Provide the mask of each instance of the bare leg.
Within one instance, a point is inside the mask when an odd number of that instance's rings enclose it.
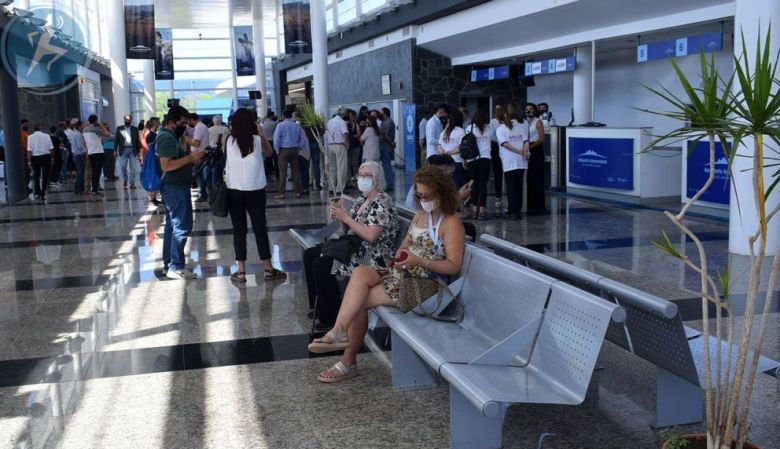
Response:
[[[237,261],[238,268],[238,272],[243,273],[247,272],[246,271],[246,261]]]
[[[347,331],[353,321],[361,311],[365,311],[369,296],[369,292],[372,288],[380,284],[381,279],[375,269],[363,266],[356,268],[353,272],[345,292],[336,322],[333,328],[333,332],[342,332]]]

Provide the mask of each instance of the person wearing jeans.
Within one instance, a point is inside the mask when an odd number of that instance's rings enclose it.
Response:
[[[233,239],[238,271],[231,275],[231,280],[240,283],[246,283],[247,237],[247,214],[249,214],[260,258],[264,266],[264,281],[286,279],[286,274],[272,267],[270,245],[266,225],[266,178],[264,161],[273,151],[265,136],[255,135],[256,127],[253,115],[247,108],[240,108],[233,117],[231,134],[227,139],[225,147],[226,155],[225,183],[228,190],[230,216],[233,227]]]
[[[156,148],[162,171],[161,193],[165,208],[165,222],[163,244],[163,274],[170,279],[193,279],[198,278],[192,271],[186,268],[184,250],[189,236],[192,230],[193,214],[190,189],[192,178],[192,167],[201,161],[205,153],[201,151],[187,154],[181,143],[188,122],[189,112],[181,106],[175,106],[169,109],[164,125],[159,131],[156,141]]]
[[[132,125],[132,117],[129,115],[124,115],[124,125],[117,128],[114,136],[113,145],[115,154],[119,156],[121,174],[122,174],[124,188],[130,187],[131,189],[135,189],[136,170],[135,161],[140,156],[141,146],[139,129]],[[128,171],[128,164],[129,166],[129,174]]]
[[[42,133],[40,125],[35,125],[34,129],[34,133],[29,136],[27,146],[28,163],[32,168],[34,175],[34,189],[35,197],[41,200],[45,200],[46,191],[49,183],[50,170],[51,166],[51,155],[54,149],[53,143],[49,135]]]
[[[86,144],[91,170],[91,174],[92,188],[91,193],[94,195],[100,195],[100,179],[105,156],[102,142],[102,138],[109,136],[98,123],[97,116],[93,114],[88,117],[88,125],[84,128],[83,135]]]
[[[127,184],[129,179],[129,189],[135,189],[136,169],[136,153],[130,148],[124,148],[120,154],[119,161],[122,179],[125,180],[125,184]]]
[[[279,179],[279,190],[275,198],[280,200],[285,198],[286,185],[287,181],[287,165],[291,165],[295,193],[295,197],[298,198],[302,195],[302,190],[298,157],[300,152],[305,146],[305,135],[302,128],[292,120],[293,110],[289,108],[284,111],[284,120],[280,123],[276,127],[273,139],[274,147],[278,153],[278,158],[280,174]]]

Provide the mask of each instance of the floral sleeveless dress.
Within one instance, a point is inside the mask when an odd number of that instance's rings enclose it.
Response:
[[[427,260],[436,261],[445,259],[446,255],[444,246],[444,242],[440,242],[437,249],[428,228],[417,228],[412,224],[406,237],[409,243],[406,249],[411,253]],[[398,303],[400,292],[400,282],[403,275],[403,270],[390,269],[388,273],[382,278],[382,284],[385,290],[394,303]],[[422,267],[415,267],[409,270],[412,275],[420,277],[434,277],[436,274]]]

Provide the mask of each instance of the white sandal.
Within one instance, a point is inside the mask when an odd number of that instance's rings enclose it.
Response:
[[[325,383],[336,383],[349,378],[357,376],[359,374],[356,363],[350,365],[346,365],[339,361],[331,367],[328,371],[334,370],[338,371],[340,375],[336,377],[324,377],[321,373],[318,377],[318,381]]]
[[[336,332],[331,330],[322,338],[329,337],[330,339],[330,343],[322,341],[314,341],[308,345],[308,350],[312,353],[319,354],[340,351],[346,349],[349,345],[347,332]],[[321,338],[316,340],[322,340]]]

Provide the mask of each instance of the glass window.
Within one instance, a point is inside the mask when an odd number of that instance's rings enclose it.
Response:
[[[207,69],[212,71],[217,70],[232,70],[232,64],[230,58],[189,59],[174,58],[174,64],[175,76],[178,76],[179,73],[183,73],[187,71],[197,71]]]
[[[386,0],[362,0],[362,11],[364,14],[375,10],[388,4]]]
[[[340,26],[356,19],[357,15],[356,0],[338,0],[338,22]]]

